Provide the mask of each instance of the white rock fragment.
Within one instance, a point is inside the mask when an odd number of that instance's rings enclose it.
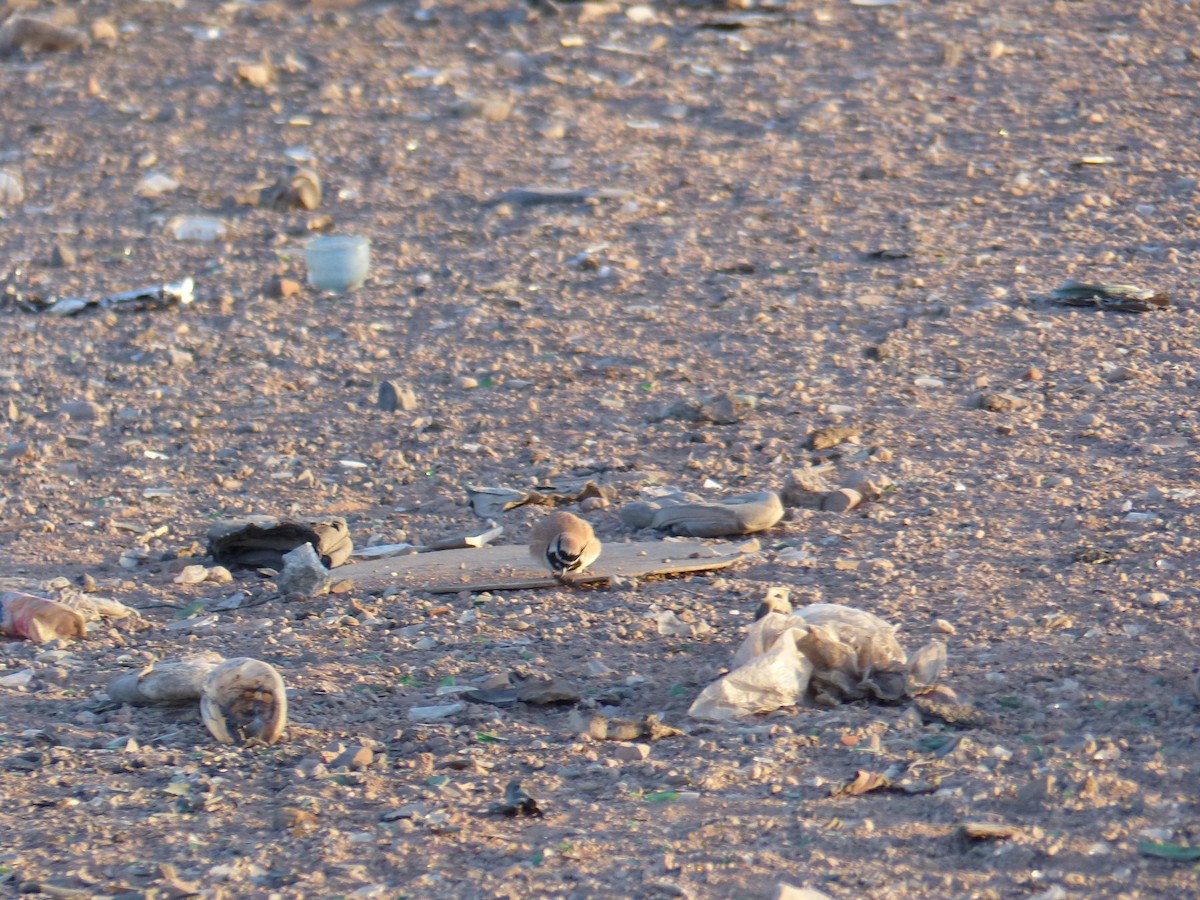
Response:
[[[466,707],[461,702],[452,704],[418,707],[414,707],[409,710],[409,718],[414,721],[434,721],[452,716],[462,711]]]
[[[15,205],[24,202],[26,196],[23,181],[19,174],[4,170],[0,170],[0,205]]]
[[[177,190],[180,186],[179,182],[170,176],[160,172],[147,172],[139,181],[135,189],[137,195],[146,199],[156,199],[166,194]]]

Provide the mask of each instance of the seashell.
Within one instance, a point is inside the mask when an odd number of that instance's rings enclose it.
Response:
[[[286,690],[281,677],[274,667],[264,662],[249,658],[233,658],[216,667],[206,679],[200,704],[203,721],[210,732],[219,742],[229,744],[274,743],[281,737],[287,722],[287,707]]]

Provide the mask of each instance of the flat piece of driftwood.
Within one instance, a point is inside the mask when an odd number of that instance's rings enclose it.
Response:
[[[337,569],[338,578],[351,578],[357,587],[392,585],[417,591],[445,593],[532,589],[561,586],[559,582],[536,566],[523,544],[424,553],[358,562]],[[613,576],[629,578],[696,572],[723,568],[746,556],[754,547],[754,542],[740,544],[705,542],[690,540],[605,544],[600,559],[574,580],[581,584],[604,582]]]

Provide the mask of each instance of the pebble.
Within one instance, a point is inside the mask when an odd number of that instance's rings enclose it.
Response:
[[[320,595],[329,592],[329,575],[322,563],[311,543],[305,543],[283,555],[284,567],[276,579],[277,586],[283,595],[298,594],[308,597]]]
[[[627,8],[625,14],[627,19],[636,24],[654,24],[657,20],[657,13],[651,6],[638,4]]]
[[[59,268],[68,268],[74,266],[77,261],[77,256],[73,248],[62,242],[56,242],[52,249],[49,262],[52,267]]]
[[[830,895],[815,889],[804,887],[798,887],[785,883],[776,884],[775,892],[771,895],[771,900],[832,900]]]
[[[957,633],[956,627],[947,620],[942,618],[939,618],[935,620],[934,626],[936,631],[943,634],[948,634],[952,635]]]
[[[862,502],[863,497],[858,491],[848,488],[842,488],[831,492],[822,499],[822,509],[826,511],[841,513],[852,510]]]
[[[137,195],[146,199],[156,199],[179,188],[180,184],[177,180],[168,175],[158,172],[148,172],[140,179],[135,189]]]
[[[28,688],[34,677],[34,671],[31,669],[26,669],[12,674],[0,677],[0,687],[23,690]]]
[[[115,25],[108,19],[101,18],[94,21],[91,26],[91,35],[93,40],[102,43],[116,43],[119,37],[118,31]]]
[[[383,381],[380,385],[377,397],[377,407],[386,412],[393,412],[399,409],[408,412],[416,410],[418,406],[418,402],[416,394],[412,387],[393,381]]]
[[[979,404],[982,409],[994,412],[1008,413],[1023,408],[1028,405],[1024,399],[1012,394],[1000,392],[982,394]]]
[[[651,749],[650,745],[642,743],[622,743],[613,747],[612,752],[613,757],[622,762],[639,762],[644,760],[650,755]]]
[[[174,583],[182,585],[194,585],[204,582],[208,576],[208,570],[206,566],[202,565],[190,565],[182,569],[174,579]]]
[[[925,389],[939,389],[945,387],[945,380],[932,376],[919,376],[914,381],[914,386]]]
[[[0,204],[9,205],[23,203],[26,197],[23,180],[19,174],[6,170],[0,170]]]
[[[64,414],[73,421],[88,421],[102,419],[105,415],[105,408],[96,403],[89,401],[70,401],[62,405],[59,410],[59,414]]]
[[[330,766],[335,769],[344,767],[354,770],[366,769],[374,762],[375,754],[370,748],[359,745],[353,745],[346,748],[331,761]]]

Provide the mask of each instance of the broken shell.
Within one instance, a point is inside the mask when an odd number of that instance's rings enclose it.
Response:
[[[249,658],[236,658],[228,660],[213,670],[205,681],[201,702],[201,715],[208,730],[219,742],[233,744],[256,742],[272,744],[280,738],[287,722],[287,703],[285,686],[277,670],[267,663]]]

